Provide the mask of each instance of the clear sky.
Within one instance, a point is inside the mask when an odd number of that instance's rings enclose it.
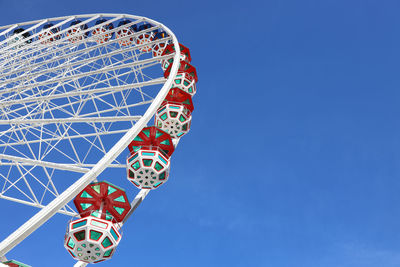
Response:
[[[400,265],[400,123],[400,31],[399,0],[349,0],[187,1],[149,1],[97,0],[41,1],[21,0],[17,1],[0,1],[0,25],[57,16],[91,13],[125,13],[147,16],[163,23],[176,33],[178,40],[190,48],[199,77],[191,132],[183,139],[173,157],[171,176],[169,182],[148,197],[124,228],[124,236],[113,259],[98,266],[136,266],[233,267],[240,266],[263,267],[396,267]],[[69,218],[58,214],[7,255],[35,267],[58,266],[72,266],[74,262],[63,247],[63,235]],[[1,200],[0,238],[4,238],[38,210]]]

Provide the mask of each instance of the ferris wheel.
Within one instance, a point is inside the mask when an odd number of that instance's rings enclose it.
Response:
[[[0,256],[3,256],[55,214],[60,213],[74,217],[70,223],[63,244],[71,256],[80,261],[76,266],[84,266],[88,263],[97,263],[111,258],[121,238],[119,230],[132,213],[152,189],[158,188],[168,180],[172,154],[180,139],[189,131],[193,109],[192,97],[196,92],[197,73],[191,62],[190,50],[179,43],[172,31],[159,22],[143,17],[124,14],[88,14],[45,19],[0,27],[0,198],[40,208],[39,212],[8,237],[0,243]],[[107,181],[101,181],[103,171],[115,168],[126,169],[126,178],[134,186],[140,190],[131,203],[125,190]]]

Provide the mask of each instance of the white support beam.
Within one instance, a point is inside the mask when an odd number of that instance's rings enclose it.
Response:
[[[44,205],[32,202],[26,201],[19,199],[0,194],[0,198],[3,199],[30,206],[42,209],[43,208],[46,206]],[[70,212],[62,209],[60,209],[57,213],[63,214],[68,216],[72,216],[73,217],[78,215],[78,214],[74,212]]]
[[[41,82],[37,82],[33,84],[27,85],[17,86],[18,90],[29,89],[36,87],[43,86],[56,83],[59,83],[71,80],[77,80],[81,78],[90,76],[102,73],[106,73],[112,71],[124,69],[128,70],[135,66],[139,66],[143,65],[144,66],[151,63],[156,62],[160,59],[164,58],[168,58],[168,56],[161,57],[153,58],[149,59],[145,59],[137,62],[126,64],[122,64],[113,66],[109,66],[95,70],[81,73],[70,76],[59,77],[51,79]],[[11,82],[15,82],[19,80],[18,79],[14,81],[11,79],[6,82],[0,83],[0,86],[5,86]],[[12,92],[16,89],[15,88],[4,90],[1,93],[3,94]],[[29,78],[33,75],[27,75],[23,78]],[[86,61],[81,61],[83,65]],[[30,79],[29,81],[35,81]]]
[[[0,166],[15,166],[19,164],[21,165],[28,166],[43,166],[39,163],[40,164],[29,163],[25,163],[21,164],[17,162],[0,162]],[[95,166],[95,164],[90,164],[84,163],[86,164],[63,164],[63,166],[68,167],[74,167],[87,168],[91,168]],[[110,168],[121,168],[125,169],[126,168],[126,164],[111,164],[107,167]],[[78,172],[84,173],[87,172],[82,170]]]
[[[24,119],[0,120],[0,125],[17,124],[44,124],[67,123],[92,123],[105,122],[128,121],[137,121],[142,117],[140,116],[121,116],[119,117],[95,117],[73,118],[75,117],[68,118],[64,118],[42,119]]]
[[[136,209],[142,202],[149,193],[152,190],[148,189],[143,189],[139,191],[139,192],[131,203],[131,208],[123,220],[120,224],[120,226],[121,228],[133,213]]]
[[[88,264],[84,262],[80,261],[78,262],[73,266],[76,267],[86,267]]]
[[[111,131],[94,133],[77,135],[71,135],[64,138],[65,139],[69,139],[84,138],[93,136],[104,135],[119,134],[127,132],[127,130],[114,130],[116,131]],[[40,140],[34,140],[26,142],[27,141],[22,141],[11,143],[5,143],[0,145],[0,147],[6,147],[10,145],[19,145],[36,143],[53,141],[57,141],[61,138],[58,137],[56,138],[48,138]]]
[[[2,154],[0,154],[0,159],[3,159],[12,161],[17,162],[26,163],[29,165],[35,165],[45,167],[52,168],[60,170],[64,170],[76,172],[81,173],[85,173],[89,171],[89,169],[75,166],[68,164],[63,164],[51,162],[36,160],[21,157],[13,156]],[[2,161],[1,163],[0,161],[0,166],[3,165]]]
[[[35,97],[30,98],[30,97],[18,100],[10,100],[4,102],[0,101],[0,107],[7,107],[13,105],[20,104],[28,102],[37,101],[43,101],[57,99],[61,98],[81,96],[90,94],[94,94],[112,91],[114,92],[119,91],[136,88],[160,84],[164,83],[167,79],[162,78],[160,79],[155,79],[150,81],[135,83],[127,85],[100,88],[85,90],[77,91],[73,91],[65,93],[61,93],[49,96]]]
[[[23,71],[32,69],[33,68],[38,68],[43,65],[51,63],[51,59],[25,67],[18,69],[13,70],[12,65],[7,67],[7,69],[3,69],[0,75],[0,79],[4,78],[4,77],[19,73]],[[91,52],[101,47],[103,47],[107,44],[100,44],[89,47],[72,53],[57,57],[57,60],[65,60],[77,56],[81,55],[83,53]],[[142,48],[148,46],[152,46],[158,43],[162,42],[166,42],[172,39],[168,37],[166,38],[158,39],[145,44],[133,46],[129,48],[125,49],[125,52],[131,52]],[[81,61],[73,62],[68,61],[67,63],[58,66],[51,70],[57,70],[62,69],[66,67],[70,67],[81,64]],[[110,40],[107,45],[118,42],[121,40],[131,38],[131,36],[126,36],[116,40]],[[44,53],[32,58],[33,61],[37,58],[43,57],[52,53],[50,52]],[[116,51],[108,53],[109,56],[119,55],[117,54],[121,53],[117,49]],[[91,57],[89,61],[95,61],[101,59],[101,55],[96,57]],[[171,55],[160,57],[154,58],[160,60],[170,57]],[[36,72],[33,74],[39,74],[42,72]],[[138,33],[132,36],[136,36],[140,34]],[[119,29],[117,28],[114,30],[116,31]]]

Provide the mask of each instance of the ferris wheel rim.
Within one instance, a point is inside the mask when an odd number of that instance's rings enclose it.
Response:
[[[180,46],[177,45],[177,41],[175,36],[171,30],[163,24],[146,17],[126,14],[96,13],[98,14],[86,14],[69,16],[57,17],[20,23],[16,24],[11,24],[3,27],[9,27],[9,29],[13,29],[13,27],[31,24],[31,26],[23,27],[27,29],[19,28],[18,34],[22,34],[27,31],[31,33],[30,38],[36,38],[32,42],[32,49],[21,49],[24,54],[22,56],[30,56],[31,50],[38,51],[37,46],[40,46],[39,42],[41,41],[40,33],[47,30],[55,27],[58,28],[57,34],[62,34],[61,40],[67,41],[66,31],[72,28],[73,26],[88,23],[93,24],[94,20],[96,22],[93,26],[85,27],[85,31],[91,32],[97,27],[106,23],[112,23],[120,21],[119,25],[110,29],[115,32],[120,29],[121,22],[126,21],[128,22],[122,25],[130,26],[133,24],[148,24],[149,21],[153,25],[147,30],[151,31],[158,28],[167,33],[167,38],[157,38],[156,40],[169,43],[173,40],[174,46],[180,50]],[[124,117],[120,116],[113,118],[115,119],[106,118],[98,112],[97,113],[101,118],[94,117],[86,115],[95,115],[94,112],[90,114],[79,114],[80,119],[73,118],[49,119],[45,119],[25,118],[16,112],[16,117],[13,113],[10,119],[7,115],[5,120],[0,120],[0,126],[4,124],[10,124],[15,125],[0,133],[0,137],[11,132],[11,133],[17,130],[34,129],[33,123],[42,125],[47,124],[75,122],[86,122],[86,120],[91,123],[97,122],[130,121],[137,121],[143,116],[133,116],[129,119],[124,113]],[[43,100],[65,98],[71,96],[78,96],[93,93],[102,93],[106,91],[125,90],[128,88],[133,88],[136,90],[142,86],[144,87],[148,85],[168,84],[169,82],[164,76],[150,81],[137,82],[127,85],[121,85],[103,88],[87,90],[87,86],[79,87],[80,90],[65,93],[39,97],[35,96],[26,98],[15,99],[9,96],[0,100],[0,108],[10,107],[14,104],[25,104],[32,107],[32,98],[36,101]],[[89,166],[78,159],[76,162],[68,165],[67,162],[61,161],[55,162],[52,160],[42,161],[42,156],[39,160],[34,155],[32,159],[33,151],[31,156],[22,154],[19,158],[15,155],[11,156],[6,153],[0,154],[0,159],[12,161],[11,164],[3,161],[4,165],[15,166],[19,164],[26,166],[38,166],[45,167],[58,166],[57,170],[65,170],[81,172],[85,172]],[[1,94],[16,91],[25,90],[25,89],[29,90],[40,84],[40,86],[46,86],[45,90],[50,91],[46,88],[51,88],[51,82],[45,81],[37,83],[37,82],[32,85],[23,81],[22,85],[17,85],[17,87],[11,88],[6,87],[5,89],[0,91]],[[13,141],[0,144],[0,149],[16,146],[23,144],[30,144],[41,143],[42,139],[32,140]],[[158,62],[164,59],[173,57],[172,55],[158,56],[153,55],[153,59],[141,59],[133,62],[128,66],[134,66],[150,62]],[[20,71],[25,71],[26,67],[16,68],[6,66],[6,70],[3,78],[9,78],[9,73],[14,74]],[[6,44],[0,50],[0,56],[3,51],[7,51],[4,54],[11,52],[9,43],[7,41],[15,32],[13,34],[6,36],[6,40],[0,42],[0,44]],[[84,138],[100,135],[97,132],[93,134],[71,136],[67,136],[68,140],[72,140],[72,138]],[[158,102],[153,98],[148,101],[139,101],[137,104],[127,105],[131,107],[139,105],[149,105],[152,101]],[[37,207],[42,207],[40,203],[35,199],[30,198],[25,194],[23,195]],[[8,181],[8,177],[2,177],[11,185],[1,191],[0,198],[2,198],[4,192],[9,190],[13,185]],[[123,134],[127,129],[123,130],[115,131],[109,131],[100,134]],[[57,136],[56,138],[49,138],[42,140],[48,144],[53,141],[57,141],[61,137]],[[97,42],[88,48],[86,45],[82,51],[88,50],[89,48],[103,46]],[[113,43],[117,45],[117,36],[108,42],[106,43]],[[72,42],[68,42],[66,46],[64,42],[62,47],[69,47],[73,46]],[[20,50],[21,46],[15,46],[15,42],[10,44],[15,48]],[[68,77],[62,77],[57,81],[63,81],[70,78]],[[35,72],[36,77],[42,73],[47,73],[44,71]],[[100,73],[103,69],[98,70],[89,72],[91,73]],[[115,69],[109,67],[108,68],[104,68],[104,72]],[[83,73],[76,75],[74,73],[74,79],[78,76],[84,76]],[[18,128],[14,127],[17,125],[27,125],[22,128],[18,126]],[[112,49],[112,53],[107,52],[107,55],[116,54]],[[47,23],[50,21],[58,21],[53,24]],[[35,61],[32,68],[34,68],[38,65]],[[87,40],[93,44],[93,39],[91,38]],[[132,35],[136,35],[141,33],[140,28],[138,32]],[[48,50],[44,50],[45,55],[49,54]],[[55,110],[55,107],[51,107],[48,111]],[[69,24],[69,26],[60,28],[60,26]],[[57,60],[63,58],[63,56],[57,56]],[[139,47],[143,45],[134,45],[131,47]],[[19,78],[11,77],[11,81]],[[56,41],[51,44],[54,45],[58,45]],[[74,63],[67,66],[70,66],[78,65]],[[17,42],[24,42],[22,38]],[[59,65],[55,69],[62,69]],[[147,95],[140,90],[141,94]],[[94,61],[91,57],[89,61]],[[78,23],[73,24],[74,20]],[[0,85],[7,84],[3,82]],[[123,166],[120,163],[118,167]],[[22,201],[18,201],[21,203],[26,203]],[[72,54],[76,54],[75,50]],[[17,57],[21,57],[19,53]],[[35,79],[29,77],[30,80]],[[44,190],[48,190],[47,186]],[[38,112],[33,113],[38,115]],[[32,192],[30,193],[35,197]],[[32,23],[36,23],[34,26]],[[86,64],[86,60],[83,62]],[[50,176],[49,179],[53,179]]]
[[[172,37],[172,42],[175,48],[175,54],[170,74],[163,86],[159,91],[141,118],[134,124],[132,128],[127,131],[121,139],[117,141],[111,149],[87,172],[83,176],[57,197],[8,237],[0,243],[0,256],[3,256],[55,214],[57,213],[59,209],[72,200],[73,197],[92,181],[96,179],[104,170],[127,146],[132,139],[144,128],[154,115],[166,96],[178,71],[179,66],[180,50],[178,41],[174,33],[167,27],[163,24],[151,19],[145,17],[126,14],[117,14],[99,13],[97,14],[88,14],[45,19],[47,21],[70,18],[70,17],[79,18],[90,16],[122,16],[122,18],[142,19],[160,26]],[[15,28],[21,26],[27,25],[30,23],[38,23],[44,20],[33,21],[8,25],[0,27],[0,30],[10,28],[0,33],[0,37]],[[144,194],[141,190],[138,195]]]

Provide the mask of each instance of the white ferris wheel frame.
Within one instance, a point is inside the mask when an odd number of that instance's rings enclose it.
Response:
[[[166,26],[154,20],[145,17],[125,14],[98,13],[100,14],[89,14],[51,18],[50,20],[72,20],[87,17],[99,18],[103,17],[114,17],[121,19],[129,18],[149,22],[164,30],[171,38],[175,49],[175,53],[170,75],[166,80],[163,86],[142,117],[129,118],[137,121],[132,128],[128,130],[120,140],[93,166],[90,169],[86,168],[73,167],[62,164],[54,163],[59,169],[68,168],[66,169],[85,173],[82,177],[75,182],[67,189],[38,212],[10,235],[0,243],[0,258],[3,258],[12,249],[47,221],[69,202],[91,182],[95,180],[104,170],[112,164],[112,163],[128,145],[147,124],[153,116],[171,88],[172,82],[178,71],[180,58],[180,49],[178,41],[173,32]],[[45,19],[15,24],[0,27],[0,30],[7,29],[0,33],[0,36],[4,35],[19,27],[36,23],[44,24],[50,19]],[[132,202],[132,207],[127,217],[131,214],[149,193],[150,189],[141,189]],[[79,262],[74,266],[86,266],[85,263]],[[9,198],[11,200],[22,203],[24,202]],[[176,138],[173,145],[177,145]],[[108,118],[110,121],[114,118]],[[0,123],[8,123],[1,121]],[[67,212],[63,214],[71,214]],[[29,31],[29,28],[24,31]],[[37,162],[30,162],[34,164]],[[8,199],[3,196],[2,198]]]

